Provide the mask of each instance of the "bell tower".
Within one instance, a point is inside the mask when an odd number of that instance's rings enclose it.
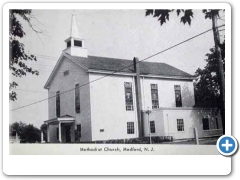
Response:
[[[74,14],[72,14],[71,25],[70,33],[70,37],[65,40],[66,44],[66,49],[62,51],[72,56],[87,57],[88,57],[88,52],[86,48],[85,47],[85,41],[79,34],[78,28],[77,26],[76,19]]]

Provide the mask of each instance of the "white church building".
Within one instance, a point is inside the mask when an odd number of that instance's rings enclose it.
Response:
[[[64,143],[73,142],[80,142],[115,139],[125,139],[142,137],[155,136],[171,136],[176,139],[194,138],[193,129],[197,127],[199,137],[205,137],[221,135],[222,131],[221,117],[219,111],[213,108],[201,108],[195,107],[194,88],[193,81],[195,77],[174,67],[164,63],[150,62],[139,62],[136,57],[131,60],[126,60],[115,58],[100,57],[88,55],[88,51],[85,46],[85,40],[79,37],[75,18],[73,14],[72,19],[70,37],[65,40],[66,46],[45,85],[44,88],[48,90],[48,107],[49,119],[43,122],[47,125],[48,142],[53,143],[60,142]]]

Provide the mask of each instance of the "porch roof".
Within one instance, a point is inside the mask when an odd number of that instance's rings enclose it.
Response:
[[[49,123],[54,124],[58,124],[59,122],[66,123],[71,123],[75,121],[75,118],[69,115],[65,115],[63,116],[62,116],[51,119],[44,121],[45,124],[51,124]]]

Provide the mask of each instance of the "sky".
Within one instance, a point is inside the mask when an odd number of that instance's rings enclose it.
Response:
[[[39,71],[39,76],[29,74],[21,78],[13,78],[10,72],[10,81],[15,80],[18,84],[17,91],[17,101],[10,102],[10,109],[14,109],[35,102],[48,98],[47,91],[43,87],[62,52],[66,46],[64,40],[70,36],[71,17],[74,12],[77,21],[80,37],[84,38],[89,55],[127,59],[132,60],[134,56],[141,60],[178,43],[209,29],[212,27],[211,20],[204,18],[204,14],[199,10],[194,10],[194,17],[191,26],[182,24],[175,13],[170,15],[170,21],[161,26],[157,19],[150,16],[145,17],[145,10],[32,10],[32,23],[34,28],[44,33],[38,34],[31,29],[26,22],[21,20],[26,36],[19,40],[25,45],[25,51],[29,53],[37,56],[37,62],[27,62],[31,67]],[[163,62],[173,66],[193,75],[199,67],[203,68],[206,64],[205,60],[206,58],[205,54],[214,46],[213,34],[211,31],[203,35],[148,60],[154,62]],[[40,127],[43,122],[48,119],[48,107],[47,100],[40,103],[10,112],[10,123],[20,121]],[[219,20],[218,25],[224,24],[224,20]]]

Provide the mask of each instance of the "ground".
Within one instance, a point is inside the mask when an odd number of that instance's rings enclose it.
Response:
[[[202,145],[216,145],[218,138],[219,137],[211,137],[213,138],[209,138],[199,139],[199,144]],[[195,144],[195,140],[181,140],[183,141],[178,140],[180,141],[167,142],[161,143],[164,144]]]

